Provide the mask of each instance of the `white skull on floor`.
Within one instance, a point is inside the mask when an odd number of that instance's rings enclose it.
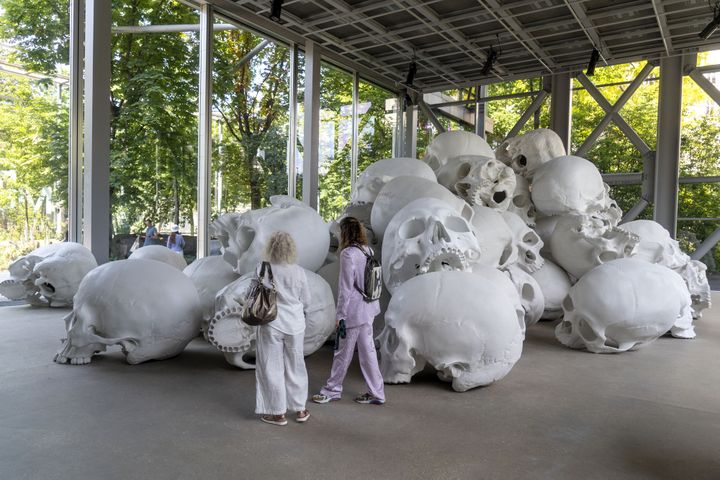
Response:
[[[73,310],[65,319],[67,336],[55,358],[56,363],[89,364],[92,356],[112,345],[120,345],[128,363],[135,364],[151,360],[162,360],[180,354],[186,346],[200,332],[201,308],[198,293],[190,278],[174,267],[157,261],[137,259],[113,261],[97,267],[84,278],[76,295]]]
[[[432,169],[424,162],[416,159],[408,158],[393,158],[379,160],[369,165],[359,176],[356,182],[351,197],[350,204],[365,203],[373,203],[381,189],[390,181],[399,176],[413,176],[423,178],[432,181],[436,181],[435,175]]]
[[[417,275],[435,271],[458,270],[470,270],[471,265],[481,258],[481,250],[470,223],[460,215],[454,207],[436,198],[420,198],[408,204],[395,215],[385,231],[382,256],[384,282],[391,294],[398,285]]]
[[[488,207],[476,205],[472,207],[474,214],[471,223],[480,248],[481,254],[478,264],[495,268],[503,268],[517,261],[518,257],[518,249],[515,243],[513,232],[499,212]]]
[[[159,245],[148,245],[137,249],[127,258],[130,260],[135,260],[139,259],[148,260],[153,260],[165,263],[181,271],[187,267],[187,262],[184,257],[184,256],[174,252],[165,246]]]
[[[376,235],[384,239],[385,230],[397,212],[412,201],[420,198],[429,197],[439,199],[449,204],[460,214],[467,219],[472,218],[472,211],[469,205],[440,184],[419,177],[401,176],[392,180],[382,189],[373,205],[371,216],[372,229]]]
[[[504,289],[478,275],[467,272],[432,272],[409,280],[398,288],[391,301],[385,316],[387,326],[378,337],[380,370],[386,383],[409,383],[414,374],[422,370],[427,362],[437,370],[439,378],[452,383],[452,389],[461,392],[477,387],[490,384],[504,377],[520,357],[524,335],[524,324],[516,312],[513,299],[507,297]]]
[[[469,155],[464,155],[449,159],[445,166],[438,173],[438,183],[442,184],[472,205],[481,205],[500,210],[506,210],[511,202],[516,183],[514,171],[493,158]]]
[[[220,291],[216,297],[216,311],[208,326],[208,341],[223,353],[227,362],[244,369],[254,369],[256,365],[248,362],[248,357],[254,357],[256,349],[257,328],[245,324],[241,319],[241,311],[245,301],[248,288],[256,273],[252,272],[243,276]],[[304,356],[310,355],[321,347],[335,329],[335,304],[330,286],[321,276],[313,272],[305,270],[310,290],[311,304],[305,308]]]
[[[518,215],[508,211],[500,212],[513,234],[513,241],[518,253],[517,265],[529,273],[534,272],[541,268],[544,262],[540,252],[543,246],[543,242],[534,230],[527,225]]]
[[[211,256],[196,260],[184,269],[183,273],[189,277],[195,285],[199,295],[202,311],[202,317],[201,328],[205,336],[207,336],[207,325],[209,321],[213,316],[215,312],[215,298],[218,292],[240,277],[233,270],[231,266],[220,256]]]
[[[74,242],[62,242],[41,247],[15,260],[8,268],[10,279],[0,283],[0,294],[12,300],[25,300],[32,305],[37,306],[60,307],[71,306],[75,295],[83,278],[98,265],[91,251],[82,245]]]
[[[473,133],[467,132],[460,130],[443,132],[436,136],[428,146],[423,161],[429,165],[437,175],[440,169],[445,166],[450,158],[462,155],[475,155],[490,158],[495,158],[495,153],[486,141],[481,137]]]
[[[554,131],[547,129],[537,129],[506,140],[495,151],[497,159],[509,166],[517,173],[526,177],[530,178],[538,167],[554,158],[566,155],[566,151],[561,139]]]
[[[291,235],[296,245],[298,264],[309,270],[315,271],[323,265],[330,245],[330,239],[328,226],[315,210],[291,197],[283,196],[272,196],[271,201],[272,206],[239,214],[231,213],[221,215],[211,226],[211,231],[221,242],[223,249],[223,257],[233,268],[235,272],[241,275],[253,271],[260,262],[268,238],[277,231],[285,231]]]
[[[543,294],[544,301],[544,311],[540,318],[543,319],[554,319],[559,318],[563,315],[562,304],[568,293],[572,285],[570,279],[564,270],[551,261],[546,259],[542,267],[537,271],[531,274],[538,284]]]
[[[571,348],[585,348],[592,353],[617,353],[638,348],[648,344],[667,332],[678,322],[684,324],[691,320],[689,293],[681,277],[669,269],[634,258],[623,258],[600,265],[589,272],[574,285],[563,303],[564,319],[556,328],[556,336],[560,342]]]
[[[532,227],[536,222],[536,211],[531,199],[530,186],[527,180],[523,177],[517,174],[515,176],[516,182],[515,189],[513,193],[512,198],[508,205],[507,211],[514,213],[520,217],[526,224]]]
[[[605,220],[588,215],[566,215],[559,219],[551,237],[551,250],[554,261],[575,278],[579,279],[587,272],[597,266],[612,260],[632,256],[639,240],[636,235],[613,226]]]
[[[506,268],[506,272],[517,290],[524,312],[524,320],[526,327],[530,327],[539,321],[542,316],[545,309],[545,298],[540,286],[534,278],[517,264],[513,264]]]

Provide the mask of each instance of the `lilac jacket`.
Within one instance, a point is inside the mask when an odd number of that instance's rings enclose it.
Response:
[[[337,311],[336,320],[344,319],[346,327],[350,328],[372,323],[375,316],[380,313],[379,301],[366,302],[359,289],[364,285],[364,274],[366,262],[366,257],[357,247],[346,247],[340,253],[340,266],[338,288]],[[363,247],[369,252],[368,247]]]

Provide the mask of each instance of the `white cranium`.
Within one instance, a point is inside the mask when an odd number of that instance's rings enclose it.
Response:
[[[555,319],[563,316],[562,303],[572,286],[569,278],[566,272],[561,268],[551,261],[546,259],[542,267],[537,271],[531,274],[538,284],[543,294],[545,302],[544,311],[541,317],[543,319]]]
[[[590,213],[605,210],[608,206],[607,192],[601,174],[593,163],[580,157],[568,155],[555,158],[545,163],[536,170],[533,176],[531,196],[537,212],[545,216],[571,214],[579,214]]]
[[[201,328],[204,334],[207,335],[207,325],[209,321],[215,313],[215,297],[220,290],[229,284],[238,279],[239,276],[233,271],[232,267],[219,256],[211,256],[196,260],[186,267],[183,271],[193,282],[197,289],[201,303],[202,313],[202,317]]]
[[[210,226],[213,233],[221,242],[223,249],[223,257],[233,268],[236,273],[242,275],[251,271],[259,264],[268,238],[277,231],[285,231],[291,235],[296,244],[298,264],[309,270],[315,271],[323,265],[330,245],[330,239],[328,226],[314,209],[290,197],[284,196],[272,196],[271,201],[272,206],[239,214],[229,213],[221,216]]]
[[[505,269],[517,291],[524,311],[524,320],[526,327],[530,327],[539,321],[542,316],[545,309],[545,298],[540,286],[534,278],[517,264],[514,264]]]
[[[256,366],[248,361],[248,357],[254,356],[256,348],[257,328],[249,326],[242,321],[240,315],[250,283],[256,273],[252,272],[243,276],[220,291],[216,297],[216,312],[208,327],[208,340],[223,353],[227,362],[244,369],[252,369]],[[304,356],[310,355],[319,349],[335,329],[335,305],[331,288],[321,276],[313,272],[305,270],[310,290],[311,305],[305,306]]]
[[[541,250],[541,254],[543,258],[552,260],[552,255],[550,247],[550,241],[558,221],[563,217],[558,216],[543,217],[545,216],[537,218],[534,229],[542,240],[544,245]]]
[[[576,279],[580,278],[591,269],[606,262],[620,258],[632,256],[639,240],[637,235],[625,231],[613,226],[606,220],[588,215],[568,215],[560,217],[551,236],[551,248],[552,256],[556,263]]]
[[[513,233],[513,241],[518,253],[517,265],[529,273],[536,271],[543,265],[544,260],[539,252],[543,246],[543,242],[534,230],[527,225],[519,216],[511,212],[508,211],[500,213]]]
[[[397,213],[389,224],[384,236],[382,258],[384,282],[391,294],[398,285],[417,275],[435,271],[450,270],[469,270],[471,264],[477,262],[481,255],[480,247],[471,226],[467,220],[458,214],[457,210],[448,204],[435,198],[420,198],[408,204]]]
[[[187,267],[187,263],[183,256],[176,253],[164,246],[160,245],[148,245],[134,251],[128,258],[130,260],[135,260],[139,259],[148,260],[153,260],[165,263],[181,271]]]
[[[398,211],[411,202],[419,198],[428,197],[439,199],[449,204],[460,214],[468,220],[472,218],[472,210],[466,202],[456,196],[446,188],[439,184],[423,178],[406,176],[401,176],[392,180],[382,189],[373,205],[371,213],[371,220],[372,228],[376,236],[384,238],[385,229]]]
[[[528,226],[534,226],[536,221],[536,211],[531,199],[530,186],[527,180],[523,177],[516,174],[515,176],[516,182],[515,189],[513,193],[512,198],[508,206],[507,210],[518,215]]]
[[[416,159],[408,158],[392,158],[379,160],[368,166],[359,176],[356,182],[351,198],[351,204],[364,203],[373,203],[381,189],[390,181],[399,176],[414,176],[426,179],[432,181],[436,180],[434,172],[426,163]]]
[[[443,168],[450,158],[462,155],[476,155],[491,158],[495,158],[495,153],[486,141],[481,137],[472,133],[459,130],[445,132],[436,136],[428,146],[423,161],[429,165],[437,175],[442,166]]]
[[[82,245],[71,242],[63,242],[49,245],[39,248],[22,257],[15,260],[8,268],[11,278],[0,283],[0,293],[8,298],[16,300],[24,299],[34,306],[64,307],[72,305],[74,297],[82,280],[88,272],[97,267],[97,263],[91,251]]]
[[[495,152],[498,159],[512,168],[517,173],[526,177],[531,177],[535,170],[543,164],[554,158],[566,155],[566,151],[561,139],[554,131],[547,129],[537,129],[518,136],[505,140]]]
[[[516,183],[514,171],[493,158],[466,155],[451,158],[438,174],[438,182],[444,185],[457,194],[471,205],[482,205],[501,210],[506,210],[511,202]]]
[[[606,263],[591,270],[572,287],[563,303],[564,319],[556,328],[556,336],[560,342],[571,348],[585,348],[594,353],[617,353],[638,348],[651,342],[667,332],[678,321],[686,322],[690,315],[690,296],[682,279],[670,269],[633,258],[623,258]]]
[[[517,261],[518,255],[518,250],[514,240],[513,232],[499,212],[488,207],[476,205],[472,207],[474,214],[471,223],[480,248],[481,254],[478,264],[495,268],[503,268]]]
[[[102,265],[91,271],[83,280],[76,295],[73,312],[65,318],[67,337],[55,358],[57,363],[88,364],[95,353],[105,351],[107,346],[120,345],[128,363],[135,364],[151,360],[159,360],[177,356],[200,331],[201,308],[198,294],[191,280],[176,268],[154,260],[119,260]]]
[[[426,363],[433,366],[442,380],[452,382],[453,389],[461,392],[476,387],[490,384],[504,377],[520,357],[524,335],[524,322],[518,318],[513,299],[507,297],[505,289],[478,275],[466,272],[431,272],[409,280],[400,286],[393,296],[385,316],[386,327],[378,337],[380,370],[387,383],[409,383],[413,375],[423,369]]]

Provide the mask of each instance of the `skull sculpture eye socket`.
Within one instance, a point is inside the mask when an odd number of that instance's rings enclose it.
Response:
[[[468,222],[464,219],[460,217],[456,216],[450,216],[445,219],[444,226],[449,230],[460,233],[467,233],[471,231],[469,227]]]
[[[516,156],[513,160],[513,162],[517,163],[518,165],[522,167],[526,167],[527,165],[527,158],[523,155],[518,155],[520,156]]]
[[[399,228],[398,233],[399,236],[404,239],[410,239],[418,236],[425,232],[425,224],[423,220],[419,219],[409,219]]]

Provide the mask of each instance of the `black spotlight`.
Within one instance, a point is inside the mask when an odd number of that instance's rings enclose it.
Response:
[[[282,9],[283,0],[272,0],[270,9],[270,13],[269,18],[274,21],[279,23],[281,19]]]
[[[498,57],[498,53],[495,49],[491,47],[488,51],[486,61],[482,68],[481,73],[483,75],[488,75],[492,69],[494,63]]]
[[[586,74],[587,76],[591,76],[594,75],[595,68],[598,60],[599,60],[599,51],[595,48],[594,48],[591,54],[590,60],[587,67]]]
[[[417,72],[417,65],[415,61],[413,60],[409,65],[406,80],[405,82],[406,86],[412,86],[414,81],[415,76]]]
[[[714,18],[708,24],[701,32],[699,35],[700,39],[707,40],[720,26],[720,7],[715,9]]]

